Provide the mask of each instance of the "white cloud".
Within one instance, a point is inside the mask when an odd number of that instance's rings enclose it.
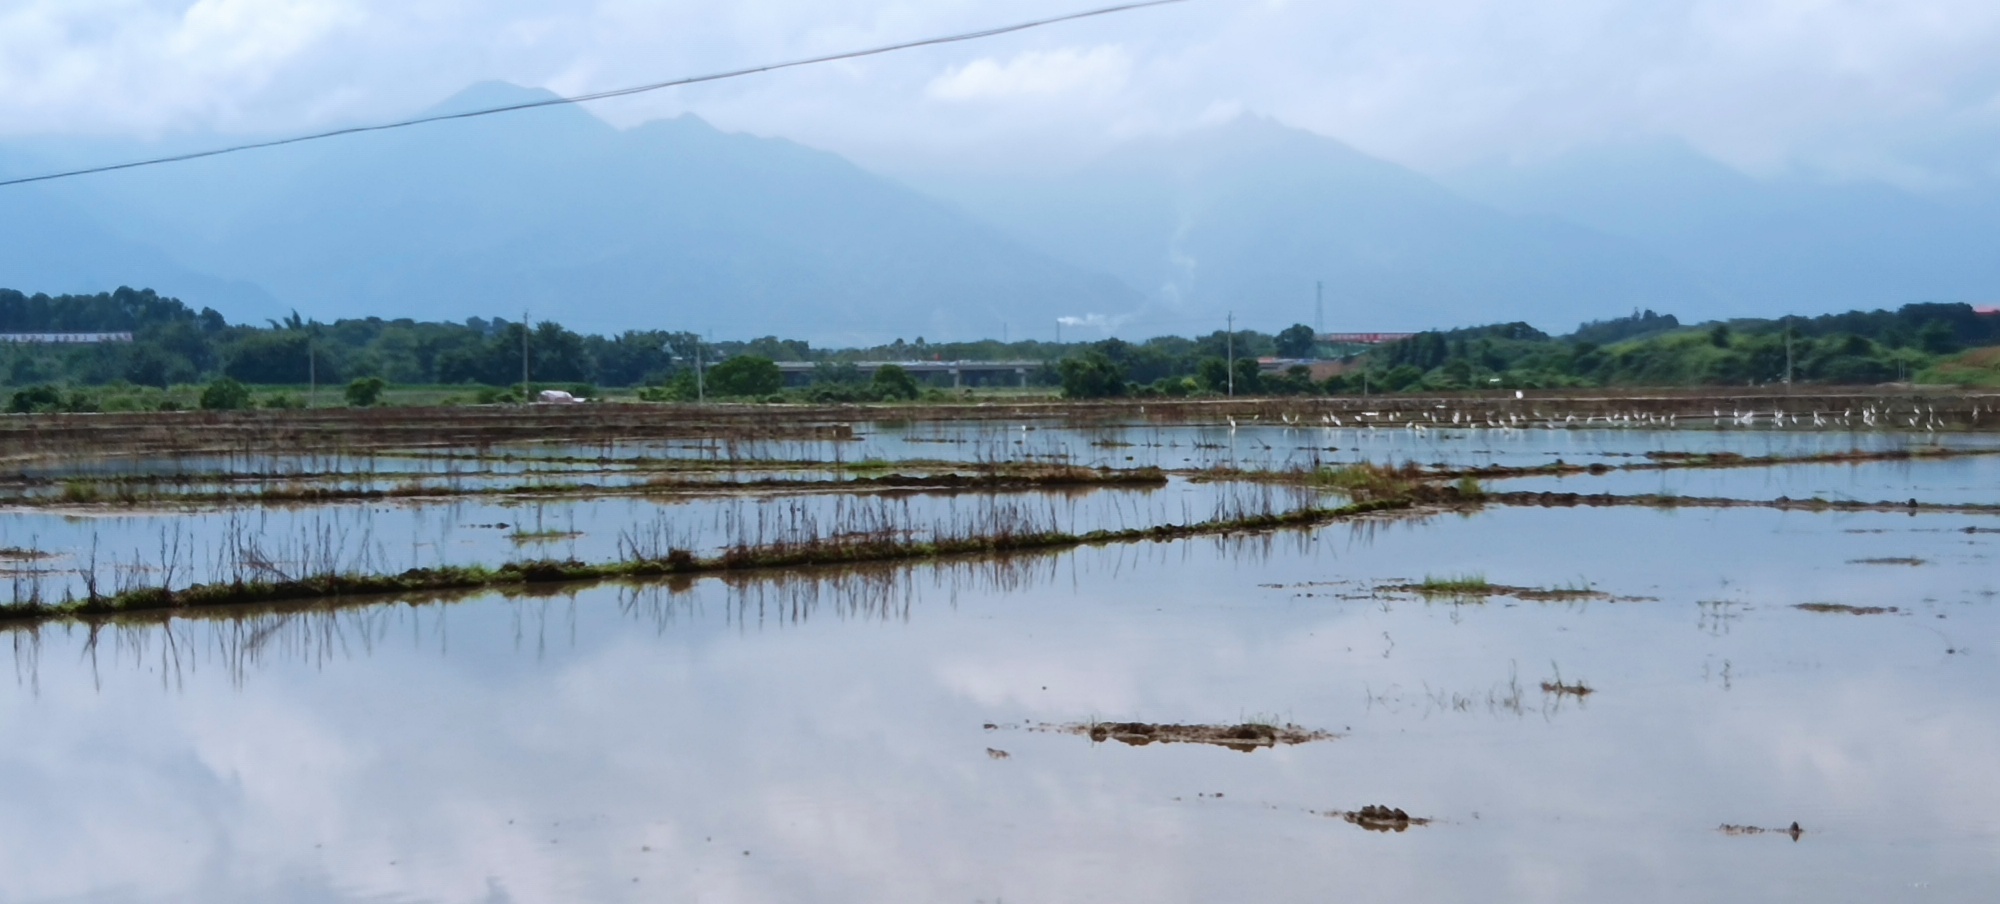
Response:
[[[1121,326],[1132,320],[1133,315],[1125,315],[1109,316],[1097,313],[1092,313],[1080,316],[1064,316],[1057,318],[1060,325],[1066,328],[1098,331],[1108,336],[1114,332]]]
[[[930,83],[925,92],[933,98],[951,101],[997,100],[1070,94],[1109,95],[1124,87],[1130,75],[1131,59],[1121,47],[1109,45],[1080,50],[1075,48],[1024,52],[1003,63],[987,57],[949,70]]]
[[[1429,0],[1321,2],[1207,2],[1147,10],[1012,35],[625,99],[592,107],[620,125],[692,110],[726,127],[784,136],[849,154],[877,168],[1067,165],[1128,137],[1184,130],[1240,105],[1418,167],[1438,169],[1481,158],[1544,156],[1599,142],[1675,138],[1748,169],[1805,168],[1918,182],[1944,172],[1988,173],[2000,124],[2000,4],[1977,0],[1888,5],[1870,0]],[[746,0],[722,6],[690,0],[17,0],[0,8],[0,137],[33,133],[276,132],[404,114],[487,78],[581,92],[982,27],[1077,9],[1076,0],[820,0]]]
[[[200,0],[188,9],[165,46],[182,63],[239,70],[282,64],[325,37],[340,26],[357,22],[362,13],[341,0]]]
[[[263,115],[259,110],[245,123],[232,111],[270,103],[274,94],[292,96],[300,73],[315,55],[353,33],[368,17],[359,0],[205,0],[176,4],[123,0],[70,3],[32,0],[0,15],[0,117],[17,131],[141,133],[182,128],[190,121],[253,126]],[[322,85],[314,94],[337,92],[344,86]]]

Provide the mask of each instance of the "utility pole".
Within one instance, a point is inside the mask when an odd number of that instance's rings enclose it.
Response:
[[[316,351],[313,333],[309,327],[307,332],[308,342],[309,388],[308,408],[316,408]]]
[[[1323,281],[1316,281],[1315,334],[1324,334],[1323,309]]]
[[[1227,363],[1227,395],[1233,398],[1234,392],[1235,374],[1233,348],[1233,310],[1226,317],[1226,322],[1228,327],[1226,335]]]
[[[705,404],[705,379],[703,361],[703,342],[697,334],[695,354],[697,389],[697,405]]]
[[[1062,321],[1059,317],[1056,322],[1056,343],[1059,347],[1062,343],[1061,331],[1062,325]]]
[[[522,351],[522,400],[524,405],[530,404],[530,380],[529,349],[530,329],[529,310],[524,308],[522,324],[523,328]]]

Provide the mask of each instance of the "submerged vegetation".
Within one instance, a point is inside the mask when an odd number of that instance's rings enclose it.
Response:
[[[259,535],[240,528],[230,532],[212,566],[217,576],[208,582],[177,586],[172,579],[193,569],[177,535],[171,547],[163,536],[159,561],[112,563],[117,587],[102,593],[94,560],[83,572],[85,595],[51,602],[42,598],[39,589],[16,584],[13,601],[0,605],[0,619],[91,617],[156,610],[319,600],[353,596],[426,593],[558,583],[650,578],[871,563],[928,561],[960,556],[1035,552],[1100,544],[1171,540],[1313,525],[1411,506],[1411,500],[1377,500],[1336,508],[1274,509],[1267,495],[1261,503],[1225,499],[1211,521],[1077,532],[1065,531],[1019,507],[991,506],[973,520],[934,526],[920,533],[885,509],[854,510],[830,525],[796,510],[781,522],[742,526],[748,532],[716,555],[698,556],[666,521],[628,529],[620,538],[621,558],[611,562],[542,559],[487,566],[434,566],[389,574],[368,572],[365,550],[358,564],[346,563],[332,537],[306,537],[297,548],[281,552],[266,549]],[[299,563],[291,570],[275,564],[286,561]]]
[[[1413,463],[1396,466],[1362,462],[1353,464],[1322,468],[1311,473],[1308,479],[1311,484],[1340,491],[1357,500],[1368,500],[1411,496],[1428,475]]]
[[[1495,585],[1489,583],[1483,575],[1468,574],[1444,577],[1427,576],[1419,583],[1409,586],[1414,592],[1429,596],[1448,596],[1483,597],[1497,593]]]
[[[0,481],[0,501],[23,506],[153,505],[218,506],[241,504],[285,505],[364,501],[531,498],[540,500],[620,497],[685,497],[760,492],[882,494],[940,494],[1097,488],[1155,488],[1167,484],[1168,474],[1158,467],[1115,469],[1026,464],[1004,465],[917,461],[867,463],[829,468],[818,463],[743,462],[729,471],[774,471],[772,476],[751,477],[712,473],[718,468],[703,461],[631,461],[615,469],[576,469],[537,473],[530,478],[497,482],[489,475],[469,483],[463,475],[418,472],[397,474],[336,472],[251,479],[211,474],[63,479],[58,493],[48,493],[40,482],[17,478],[11,496]],[[783,470],[859,471],[852,477],[787,476]]]
[[[1378,588],[1381,592],[1410,593],[1430,598],[1449,598],[1463,600],[1482,600],[1496,596],[1509,597],[1525,601],[1546,602],[1589,600],[1642,601],[1644,597],[1614,597],[1583,582],[1557,587],[1524,587],[1490,583],[1482,574],[1465,574],[1446,576],[1428,576],[1419,583],[1393,584]]]

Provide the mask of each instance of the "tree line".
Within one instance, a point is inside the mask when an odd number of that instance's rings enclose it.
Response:
[[[1518,322],[1421,333],[1377,348],[1327,347],[1303,324],[1270,334],[1253,330],[1064,344],[1037,341],[928,343],[921,337],[871,347],[828,349],[777,336],[716,342],[689,331],[633,330],[610,336],[580,334],[552,321],[531,324],[499,318],[441,322],[372,317],[319,322],[297,314],[260,324],[232,324],[212,308],[197,309],[149,290],[124,288],[94,295],[49,295],[0,290],[0,333],[131,332],[133,342],[95,345],[10,344],[0,349],[0,379],[10,386],[48,389],[29,402],[38,410],[69,405],[53,387],[241,385],[342,387],[350,402],[369,403],[388,385],[491,387],[479,398],[496,401],[528,378],[592,393],[596,387],[637,387],[646,399],[787,397],[823,402],[913,399],[926,387],[899,367],[866,374],[854,365],[865,360],[1041,361],[1031,380],[1074,397],[1303,394],[1606,386],[1722,386],[1781,382],[1876,383],[1912,378],[1944,356],[1969,347],[2000,344],[2000,318],[1961,304],[1913,304],[1890,310],[1687,325],[1652,311],[1586,324],[1559,338]],[[786,390],[774,361],[813,363],[809,386]],[[1320,361],[1317,366],[1260,363],[1273,358]]]
[[[1335,350],[1338,360],[1324,376],[1305,366],[1282,366],[1275,373],[1257,362],[1237,360],[1233,371],[1212,346],[1200,347],[1198,361],[1186,361],[1187,340],[1158,339],[1139,345],[1108,339],[1065,359],[1059,366],[1066,394],[1077,397],[1215,394],[1338,394],[1528,388],[1752,386],[1777,383],[1874,384],[1920,379],[1943,358],[1968,348],[2000,345],[2000,316],[1957,303],[1918,303],[1891,310],[1683,325],[1674,317],[1650,311],[1584,324],[1567,336],[1551,336],[1521,321],[1422,333],[1375,348]],[[1240,348],[1255,356],[1267,348],[1252,336]]]

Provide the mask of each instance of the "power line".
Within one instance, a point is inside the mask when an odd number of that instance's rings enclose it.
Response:
[[[911,49],[983,39],[1083,19],[1184,2],[1189,0],[1145,0],[980,30],[684,78],[572,96],[549,98],[455,113],[440,113],[386,123],[343,128],[317,133],[180,154],[0,181],[2,187],[178,162],[356,134],[383,131],[431,123],[464,119],[536,108],[581,103],[830,62],[868,57]]]

